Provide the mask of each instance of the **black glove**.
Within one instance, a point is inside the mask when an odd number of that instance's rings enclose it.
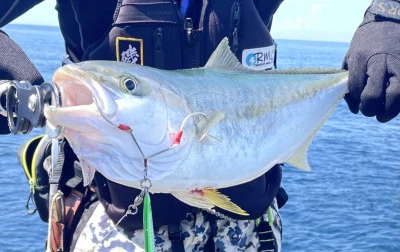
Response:
[[[2,31],[0,29],[0,80],[15,80],[20,81],[24,80],[29,82],[34,85],[38,85],[44,82],[44,81],[40,73],[22,50],[15,42]],[[10,133],[6,117],[0,116],[0,134],[6,134]],[[1,97],[1,103],[5,105],[5,101],[4,97]]]
[[[12,21],[26,12],[34,6],[38,4],[44,0],[3,0],[1,1],[0,10],[0,27],[2,27],[6,25]]]
[[[367,11],[363,22],[356,31],[350,45],[350,48],[344,59],[343,68],[349,71],[349,82],[348,80],[349,92],[345,98],[351,112],[356,114],[360,111],[366,116],[376,116],[376,119],[381,122],[386,122],[392,119],[398,115],[400,111],[400,15],[392,15],[388,12],[393,6],[390,4],[397,5],[400,9],[400,2],[383,0],[375,0]],[[386,7],[387,11],[383,11]]]

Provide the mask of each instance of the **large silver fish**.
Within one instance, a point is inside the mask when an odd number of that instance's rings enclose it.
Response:
[[[151,184],[150,193],[170,193],[187,204],[208,209],[217,206],[239,214],[246,215],[245,211],[218,192],[218,188],[229,187],[253,180],[266,172],[276,163],[287,163],[304,170],[310,170],[306,156],[308,148],[314,136],[347,91],[347,73],[340,71],[303,69],[279,70],[260,72],[251,71],[243,67],[229,49],[228,42],[224,38],[204,68],[170,71],[117,62],[96,61],[67,65],[56,71],[54,81],[59,87],[63,103],[60,108],[47,107],[44,114],[49,122],[63,127],[62,134],[69,142],[82,164],[85,183],[89,183],[96,170],[112,181],[131,187],[141,188],[141,183]],[[146,181],[142,183],[146,171]]]

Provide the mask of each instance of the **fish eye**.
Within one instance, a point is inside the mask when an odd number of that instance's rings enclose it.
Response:
[[[119,82],[120,86],[124,93],[131,95],[140,96],[142,96],[150,94],[152,89],[150,85],[149,85],[144,81],[139,82],[137,79],[131,76],[121,76]]]
[[[130,94],[134,94],[138,87],[138,83],[137,80],[131,77],[126,77],[121,80],[121,85],[124,91]]]

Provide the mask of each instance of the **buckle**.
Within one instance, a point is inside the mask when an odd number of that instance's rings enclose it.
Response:
[[[172,224],[168,225],[168,234],[169,240],[174,241],[178,241],[183,240],[182,233],[182,228],[180,224],[176,225],[175,224]]]

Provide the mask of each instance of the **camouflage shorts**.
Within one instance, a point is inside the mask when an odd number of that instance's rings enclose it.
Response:
[[[188,213],[186,219],[181,221],[183,244],[186,251],[203,251],[211,232],[213,235],[214,243],[216,251],[258,251],[260,246],[260,241],[257,230],[257,222],[253,220],[230,220],[212,218],[216,221],[209,221],[210,214],[205,212],[200,212],[196,214]],[[77,241],[74,251],[144,251],[143,230],[138,230],[129,238],[108,218],[102,205],[99,203],[82,232]],[[262,216],[261,221],[273,223],[272,228],[268,232],[272,232],[275,242],[275,250],[263,250],[266,251],[281,251],[281,222],[275,200],[269,214]],[[168,226],[163,226],[154,230],[155,236],[155,245],[156,251],[172,251],[172,245],[168,238]]]

